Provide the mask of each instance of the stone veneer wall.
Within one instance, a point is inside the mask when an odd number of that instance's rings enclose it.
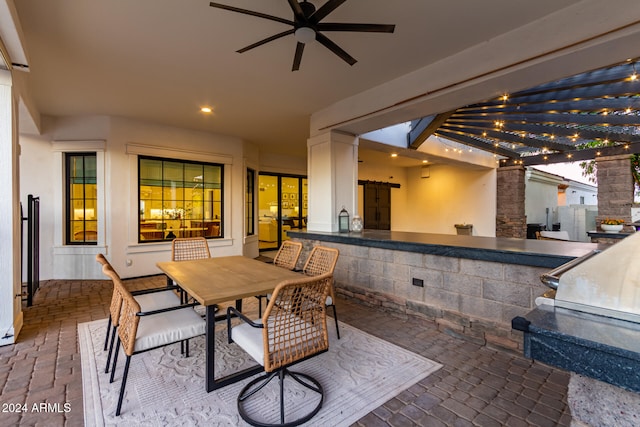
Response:
[[[597,225],[605,218],[617,218],[625,220],[627,222],[631,222],[631,208],[633,204],[634,196],[634,183],[631,171],[630,155],[620,155],[616,156],[600,157],[596,158],[597,166],[598,196],[598,214],[596,218]],[[633,227],[629,227],[627,231],[634,231]]]
[[[527,228],[525,210],[525,170],[523,166],[511,166],[497,168],[496,237],[503,237],[526,238]]]
[[[335,272],[337,294],[348,299],[355,299],[365,304],[376,307],[395,315],[419,315],[434,320],[443,332],[484,345],[522,353],[523,338],[522,333],[511,329],[511,319],[516,316],[523,316],[535,307],[534,299],[548,290],[540,281],[539,277],[549,269],[401,251],[294,238],[305,246],[299,261],[302,265],[313,245],[333,246],[341,251]],[[412,286],[412,278],[423,279],[424,287]]]

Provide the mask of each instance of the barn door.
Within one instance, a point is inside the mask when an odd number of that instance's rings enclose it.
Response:
[[[391,185],[387,183],[366,182],[364,185],[364,228],[369,229],[390,230],[391,202]]]

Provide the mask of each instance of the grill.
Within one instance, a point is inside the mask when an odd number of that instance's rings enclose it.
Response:
[[[526,357],[626,389],[640,394],[640,231],[601,251],[594,251],[561,266],[541,277],[542,281],[552,289],[536,300],[537,307],[523,317],[519,316],[512,319],[512,329],[523,332],[523,352]]]
[[[549,304],[559,307],[640,323],[640,232],[630,236],[603,251],[594,251],[561,266],[546,274],[542,275],[541,280],[555,291],[555,297],[551,291],[535,301],[538,305]]]

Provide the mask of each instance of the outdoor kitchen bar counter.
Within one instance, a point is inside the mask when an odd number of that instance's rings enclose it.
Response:
[[[640,425],[640,324],[551,306],[536,307],[533,302],[528,309],[522,305],[522,316],[507,316],[495,321],[513,323],[509,326],[524,333],[524,356],[573,372],[567,395],[573,419],[588,425]],[[512,270],[511,278],[521,272],[550,270],[596,250],[604,250],[611,246],[606,244],[524,239],[369,230],[358,233],[316,232],[291,230],[287,233],[293,239],[307,241],[311,244],[349,245],[346,252],[369,248],[380,250],[412,252],[469,261],[481,271],[487,263]],[[474,304],[461,304],[456,315],[463,319],[467,315],[473,330],[473,322],[478,320],[477,313],[464,312]],[[538,281],[538,287],[531,288],[534,298],[541,295],[547,288],[539,282],[539,276],[529,280]],[[496,286],[509,288],[509,280],[505,276]],[[418,302],[429,305],[435,293]],[[426,313],[430,315],[443,307],[430,308]],[[416,294],[409,293],[401,295],[409,300]],[[504,314],[511,313],[513,309],[501,307]],[[495,311],[496,306],[489,303],[488,307]],[[485,334],[485,342],[490,343],[490,337]],[[452,335],[461,334],[457,329]],[[458,295],[461,300],[466,295]]]
[[[578,257],[582,256],[595,249],[603,249],[608,246],[581,242],[558,241],[474,236],[374,230],[364,230],[358,233],[354,232],[347,233],[302,231],[291,230],[286,232],[290,237],[369,247],[443,256],[537,267],[554,268]]]
[[[525,355],[555,366],[583,374],[640,393],[640,324],[551,306],[542,306],[524,311],[519,323],[514,321],[514,328],[525,332]],[[289,231],[289,236],[296,238],[411,252],[552,269],[594,250],[603,250],[610,246],[591,243],[505,238],[368,230],[358,233],[301,232]]]

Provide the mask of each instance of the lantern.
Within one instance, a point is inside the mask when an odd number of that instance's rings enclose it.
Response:
[[[343,207],[338,216],[338,220],[339,232],[341,233],[345,232],[349,232],[349,215],[344,206]]]

